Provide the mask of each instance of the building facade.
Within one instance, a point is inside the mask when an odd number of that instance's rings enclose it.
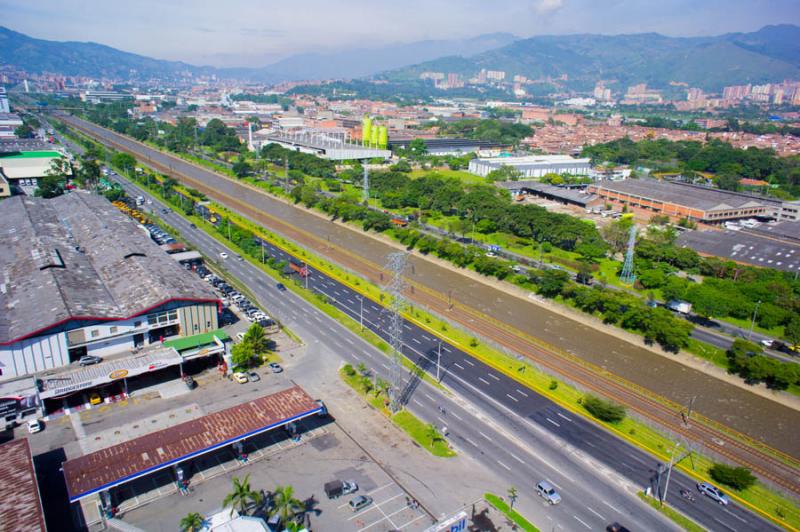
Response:
[[[589,158],[578,159],[564,155],[533,155],[521,157],[502,157],[473,159],[469,164],[469,172],[482,177],[486,176],[491,172],[505,166],[513,167],[520,172],[522,178],[531,179],[540,178],[549,173],[577,175],[588,175],[591,169]]]

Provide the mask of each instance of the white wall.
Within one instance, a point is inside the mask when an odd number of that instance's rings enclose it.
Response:
[[[69,361],[66,333],[57,333],[52,335],[24,340],[9,346],[0,346],[0,361],[2,372],[0,376],[0,381],[12,378],[56,368],[66,365]]]

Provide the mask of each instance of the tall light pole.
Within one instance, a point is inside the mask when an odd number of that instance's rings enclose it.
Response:
[[[360,330],[362,331],[364,330],[363,321],[363,307],[364,297],[360,295]]]
[[[759,300],[756,304],[754,310],[752,318],[751,325],[748,336],[748,340],[750,340],[752,336],[754,328],[755,321],[757,313],[759,307],[762,302]]]
[[[668,494],[668,488],[674,463],[676,453],[677,453],[680,446],[680,442],[676,442],[671,455],[667,473],[667,476],[663,496],[661,500],[662,507],[664,503]]]

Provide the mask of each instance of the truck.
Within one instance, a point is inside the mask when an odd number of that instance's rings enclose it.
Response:
[[[667,308],[675,312],[683,314],[687,314],[691,311],[692,305],[691,303],[684,301],[676,300],[672,300],[667,303]]]
[[[405,227],[408,225],[408,221],[402,218],[398,217],[393,217],[390,221],[391,221],[391,223],[399,227]]]
[[[308,267],[304,264],[300,262],[295,259],[290,259],[289,264],[290,268],[296,272],[297,272],[300,277],[304,278],[308,276],[309,272]]]
[[[355,481],[349,481],[335,480],[326,483],[324,486],[324,490],[329,499],[334,499],[338,497],[356,492],[358,490],[358,486]]]
[[[139,206],[143,205],[145,202],[145,201],[144,197],[140,195],[136,199],[136,205]]]

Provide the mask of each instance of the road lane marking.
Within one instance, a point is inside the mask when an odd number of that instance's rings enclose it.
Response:
[[[738,516],[727,509],[723,509],[724,512],[730,515],[736,519],[744,523],[747,523],[747,521],[739,516]]]
[[[433,402],[435,402],[435,400],[432,396],[425,392],[423,392],[423,395]]]
[[[557,427],[560,427],[560,424],[553,420],[548,417],[546,417],[546,420]]]
[[[528,394],[519,389],[516,389],[516,392],[520,394],[525,397],[528,397]]]
[[[606,501],[604,500],[600,501],[605,505],[611,509],[616,512],[617,510],[617,508]]]
[[[419,345],[421,345],[421,342],[416,338],[412,338],[412,341],[418,344]]]
[[[513,453],[509,453],[514,459],[523,464],[526,464],[526,462],[514,454]]]
[[[514,397],[509,394],[506,394],[507,397],[515,402],[518,402],[518,399]]]
[[[557,415],[565,420],[569,422],[572,422],[572,420],[568,417],[564,415],[560,412],[557,412]]]
[[[453,363],[453,365],[461,370],[465,370],[463,369],[465,368],[457,363]]]
[[[512,469],[505,464],[499,460],[496,460],[498,464],[502,466],[504,468],[509,471]]]
[[[599,517],[601,520],[606,521],[605,517],[600,514],[596,511],[590,507],[587,506],[586,508],[592,513]]]
[[[352,339],[348,338],[350,337],[346,337],[344,338],[346,342],[352,345],[356,345],[355,344]]]
[[[469,438],[465,437],[464,439],[471,444],[476,447],[478,447],[478,444],[474,442],[474,441]]]
[[[712,519],[718,523],[726,528],[735,532],[736,532],[736,530],[728,525],[715,517]]]
[[[490,385],[490,383],[486,380],[481,377],[478,377],[478,381],[479,380],[487,385]]]
[[[453,412],[451,412],[452,416],[459,420],[463,422],[463,419],[457,414]]]
[[[574,514],[573,516],[576,520],[582,524],[587,528],[591,530],[591,526],[586,523],[576,516]]]
[[[498,381],[500,381],[500,378],[493,374],[487,372],[487,375],[492,378]]]
[[[490,437],[485,434],[481,431],[478,431],[481,436],[490,441],[492,441]]]
[[[424,405],[415,398],[413,399],[412,399],[414,403],[421,407],[424,407]]]
[[[452,350],[443,344],[441,349],[447,352],[452,353]]]
[[[628,456],[632,459],[644,465],[648,465],[647,464],[645,461],[638,457],[632,454],[632,455]]]
[[[474,367],[475,365],[472,361],[467,358],[464,358],[463,361]]]
[[[408,330],[412,330],[412,327],[405,323],[404,322],[403,327],[406,328]]]

